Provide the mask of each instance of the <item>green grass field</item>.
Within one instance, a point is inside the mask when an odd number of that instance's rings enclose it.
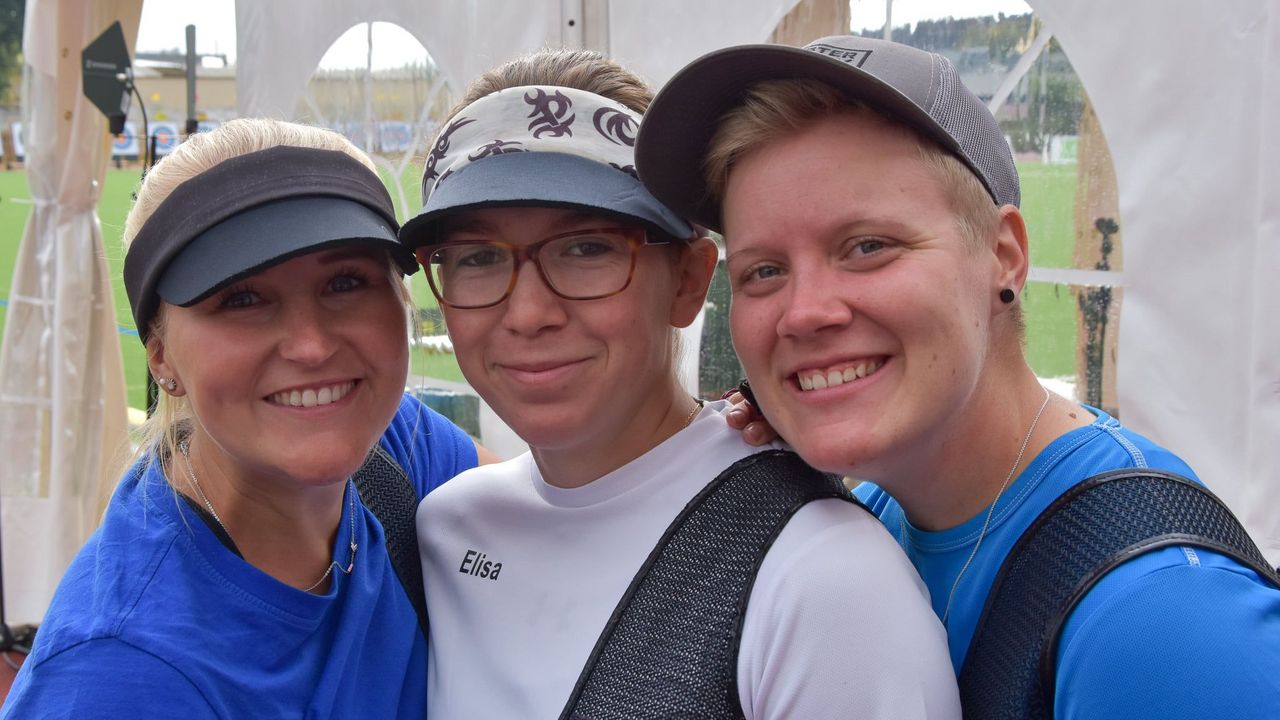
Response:
[[[1034,164],[1019,166],[1023,181],[1023,207],[1031,238],[1033,264],[1049,267],[1071,267],[1076,166],[1053,166]],[[120,275],[124,252],[121,240],[124,220],[139,177],[135,170],[108,170],[99,209],[106,255],[114,280],[114,296],[130,406],[144,406],[145,356],[135,330]],[[1033,367],[1041,376],[1056,377],[1075,375],[1076,321],[1076,301],[1067,286],[1030,283],[1024,297],[1028,328],[1027,349]],[[0,172],[0,302],[8,303],[15,259],[30,207],[25,171]],[[463,381],[452,356],[414,352],[412,373],[454,381]],[[391,192],[402,220],[415,214],[420,207],[420,169],[411,165],[403,174],[404,208],[394,187]],[[435,302],[420,273],[411,280],[413,295],[421,308],[435,308]],[[390,188],[390,172],[383,170],[382,175]],[[0,329],[5,319],[0,313]]]

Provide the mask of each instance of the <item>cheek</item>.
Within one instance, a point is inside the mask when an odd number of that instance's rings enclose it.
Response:
[[[391,349],[400,349],[403,354],[407,355],[409,334],[409,310],[398,297],[393,295],[371,311],[367,320],[372,340],[383,347]]]
[[[730,324],[731,340],[744,365],[750,365],[756,362],[756,358],[766,352],[771,337],[776,337],[773,327],[773,311],[769,302],[742,297],[731,299],[730,316]]]
[[[460,310],[442,306],[441,311],[445,322],[446,330],[452,344],[456,361],[464,368],[474,362],[478,362],[478,357],[493,329],[497,327],[501,320],[501,308],[505,307],[505,303],[496,308]]]

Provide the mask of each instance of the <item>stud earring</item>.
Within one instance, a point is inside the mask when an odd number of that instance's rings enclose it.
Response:
[[[176,392],[177,387],[177,383],[175,379],[171,378],[157,378],[157,383],[166,389],[170,393]]]
[[[1010,288],[1005,288],[1000,291],[999,296],[1000,300],[1006,304],[1010,304],[1014,301],[1016,296],[1014,291]]]

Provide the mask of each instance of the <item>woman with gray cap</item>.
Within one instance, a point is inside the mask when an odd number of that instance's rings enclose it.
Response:
[[[805,47],[743,46],[712,52],[677,73],[654,102],[638,141],[637,167],[656,197],[725,235],[734,342],[762,413],[801,456],[820,469],[868,481],[856,491],[900,541],[930,589],[934,611],[946,625],[966,718],[1275,718],[1280,704],[1280,598],[1276,576],[1227,509],[1200,486],[1185,461],[1101,411],[1048,392],[1027,365],[1018,297],[1028,275],[1028,243],[1014,159],[994,117],[941,55],[871,38],[841,36],[820,39]]]
[[[417,268],[396,238],[397,225],[389,196],[367,157],[335,132],[267,120],[237,120],[189,139],[148,173],[126,225],[125,283],[150,366],[163,393],[141,440],[140,459],[125,473],[99,529],[69,567],[4,708],[2,717],[423,718],[426,709],[426,642],[408,588],[393,566],[383,526],[366,505],[366,489],[349,478],[371,466],[401,478],[406,513],[423,494],[477,461],[476,447],[464,433],[404,393],[408,362],[408,295],[401,276]]]
[[[838,480],[815,472],[780,448],[752,449],[723,421],[727,403],[694,400],[676,378],[676,329],[692,322],[702,306],[718,253],[714,244],[644,190],[633,173],[632,143],[650,94],[643,82],[614,63],[588,52],[548,52],[518,59],[477,79],[436,139],[424,173],[424,212],[403,227],[401,240],[414,249],[441,304],[459,364],[471,385],[530,446],[529,454],[469,472],[427,497],[417,512],[430,619],[429,714],[446,718],[956,718],[958,704],[939,626],[905,557],[871,515],[851,502]]]

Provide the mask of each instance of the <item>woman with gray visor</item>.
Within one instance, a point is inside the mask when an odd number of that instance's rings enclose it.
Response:
[[[406,509],[439,484],[477,462],[477,448],[462,431],[405,394],[410,302],[401,276],[417,268],[398,242],[391,200],[367,157],[334,132],[274,121],[238,120],[187,140],[148,174],[126,224],[125,283],[151,370],[163,392],[144,433],[137,461],[126,471],[101,525],[65,575],[0,717],[423,718],[426,710],[426,643],[411,596],[421,586],[396,575],[384,528],[366,502],[387,488],[403,488]],[[382,474],[357,490],[355,481],[373,466]]]
[[[715,244],[644,190],[634,174],[632,143],[651,94],[645,83],[616,64],[590,52],[549,51],[513,61],[476,79],[435,140],[424,178],[424,209],[400,234],[422,263],[442,307],[459,366],[473,387],[531,447],[528,454],[466,473],[426,498],[417,511],[427,602],[431,612],[429,708],[433,718],[958,718],[958,700],[939,624],[907,559],[869,513],[850,502],[840,482],[812,471],[779,447],[751,448],[725,423],[726,401],[703,403],[683,388],[677,373],[677,328],[691,324],[702,306],[717,256]]]

